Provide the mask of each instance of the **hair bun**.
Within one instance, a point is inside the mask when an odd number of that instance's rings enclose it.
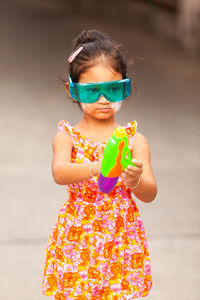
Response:
[[[106,35],[96,30],[83,30],[79,35],[74,41],[74,49],[78,48],[79,47],[84,44],[90,43],[98,41],[106,40],[108,39]]]

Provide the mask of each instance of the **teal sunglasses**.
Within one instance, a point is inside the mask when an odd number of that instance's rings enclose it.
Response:
[[[116,81],[101,82],[93,83],[76,83],[72,82],[72,80],[70,76],[69,77],[69,91],[73,99],[77,100],[78,102],[85,103],[93,103],[97,101],[102,94],[108,101],[112,102],[116,102],[121,101],[129,96],[131,91],[131,82],[129,78],[124,79]]]

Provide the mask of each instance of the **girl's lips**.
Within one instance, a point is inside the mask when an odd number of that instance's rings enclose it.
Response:
[[[106,112],[111,110],[112,109],[107,107],[105,108],[98,108],[97,110],[102,112]]]

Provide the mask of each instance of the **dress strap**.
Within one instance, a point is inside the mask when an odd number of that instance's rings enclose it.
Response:
[[[76,133],[73,126],[67,121],[65,120],[60,120],[58,124],[58,131],[60,132],[64,131],[68,131],[72,138],[74,144],[75,144],[77,137]]]
[[[69,131],[70,135],[72,131],[72,126],[71,125],[68,121],[64,120],[60,120],[58,124],[58,131],[61,132],[66,130]]]
[[[127,134],[129,142],[129,145],[132,147],[135,137],[137,129],[137,121],[133,121],[131,122],[130,122],[125,126],[125,130]]]

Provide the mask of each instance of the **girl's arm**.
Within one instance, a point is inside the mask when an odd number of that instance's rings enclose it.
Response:
[[[134,163],[137,166],[128,166],[124,171],[123,176],[128,187],[134,187],[130,190],[135,194],[135,196],[139,199],[144,202],[152,202],[155,198],[157,194],[157,187],[155,179],[153,173],[151,165],[151,160],[150,149],[147,141],[145,137],[141,134],[137,132],[134,144],[133,156],[135,160]]]
[[[68,132],[58,132],[53,141],[53,153],[52,168],[52,172],[54,179],[57,184],[63,185],[75,183],[83,181],[91,178],[90,171],[89,172],[90,163],[86,163],[80,164],[71,163],[71,154],[73,146],[72,138]],[[94,175],[98,175],[99,170],[98,169],[98,163],[96,163],[91,165],[91,173]]]

